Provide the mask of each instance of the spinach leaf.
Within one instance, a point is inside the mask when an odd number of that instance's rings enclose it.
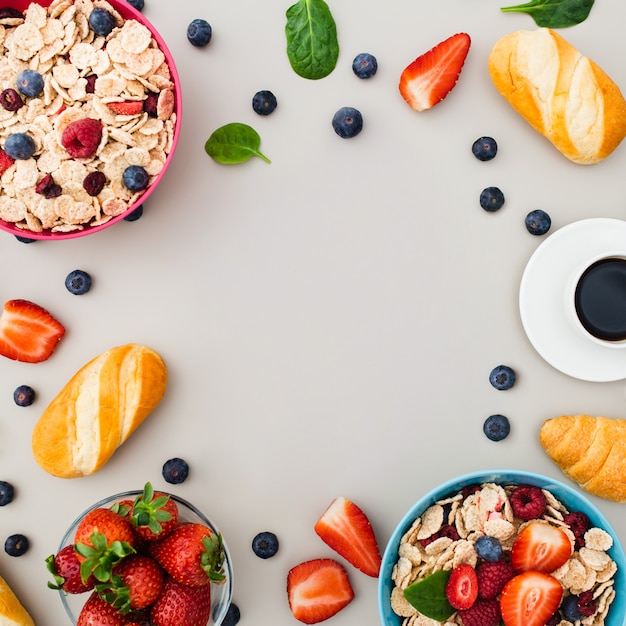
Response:
[[[229,123],[215,130],[205,144],[205,150],[216,162],[224,164],[234,164],[244,162],[256,155],[269,164],[269,159],[259,151],[261,140],[259,134],[251,127],[242,123]]]
[[[563,28],[572,26],[582,22],[588,17],[595,0],[532,0],[524,4],[501,8],[502,12],[523,12],[528,13],[539,27],[556,28]]]
[[[293,70],[301,77],[314,80],[323,78],[332,72],[336,65],[339,53],[335,21],[328,6],[324,0],[299,0],[286,11],[287,22],[285,29],[287,44],[287,55]]]
[[[436,621],[442,622],[448,619],[455,611],[447,599],[445,592],[446,584],[452,572],[445,570],[438,570],[429,576],[408,586],[403,592],[406,600],[422,614]]]

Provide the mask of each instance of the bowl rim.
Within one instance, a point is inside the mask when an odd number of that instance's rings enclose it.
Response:
[[[148,199],[160,184],[171,163],[177,148],[181,132],[182,122],[182,88],[180,78],[173,55],[159,31],[145,15],[136,9],[126,0],[107,0],[113,7],[125,20],[132,19],[138,21],[148,27],[161,50],[164,54],[174,86],[176,120],[173,130],[172,143],[170,151],[167,155],[162,169],[156,176],[152,184],[139,196],[137,200],[123,212],[104,223],[96,226],[89,226],[82,229],[68,232],[53,232],[49,229],[39,233],[25,229],[18,228],[11,223],[0,219],[0,230],[19,238],[34,240],[45,241],[76,239],[105,230],[111,226],[123,220]],[[16,4],[22,11],[32,3],[47,7],[51,4],[53,0],[5,0],[4,6],[10,7]]]
[[[571,510],[575,510],[573,504],[583,505],[593,525],[600,527],[611,535],[614,544],[608,551],[615,563],[621,563],[615,575],[615,590],[624,589],[626,558],[623,547],[617,534],[605,516],[595,504],[575,488],[549,476],[524,470],[506,469],[492,469],[475,471],[454,477],[431,489],[416,501],[403,516],[394,529],[383,553],[378,583],[378,605],[380,622],[385,626],[400,626],[404,618],[397,616],[391,608],[390,599],[392,587],[391,572],[396,561],[401,538],[419,515],[438,500],[471,484],[492,482],[502,484],[530,484],[549,490]],[[623,595],[617,594],[605,621],[606,626],[626,626],[626,600]],[[611,619],[611,614],[622,620],[619,624]],[[619,613],[615,612],[617,605]]]
[[[232,601],[234,585],[234,575],[231,555],[227,543],[222,534],[222,543],[225,557],[224,562],[227,575],[225,582],[215,586],[226,589],[226,595],[222,601],[220,610],[216,615],[212,614],[209,623],[213,626],[220,626]],[[71,538],[78,524],[86,514],[95,509],[103,507],[114,502],[136,497],[144,492],[141,488],[122,492],[108,496],[91,505],[76,517],[65,532],[59,544],[57,552],[67,545],[71,543]],[[205,523],[213,532],[221,534],[221,531],[212,519],[187,500],[177,495],[162,489],[154,489],[158,493],[167,495],[178,504],[187,508]],[[66,594],[62,590],[58,590],[61,601],[72,624],[76,624],[76,619],[67,602]]]

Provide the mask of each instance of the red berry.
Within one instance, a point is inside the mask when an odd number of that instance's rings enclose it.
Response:
[[[597,604],[594,599],[592,591],[586,591],[581,593],[578,597],[577,603],[578,609],[580,613],[583,617],[587,617],[591,616],[595,614],[597,610]]]
[[[16,161],[7,154],[4,150],[0,148],[0,176]]]
[[[499,626],[501,616],[498,601],[493,599],[492,600],[478,599],[469,609],[458,611],[464,626]]]
[[[55,183],[51,174],[46,174],[42,180],[36,185],[35,189],[36,193],[43,195],[46,199],[50,199],[58,196],[62,194],[62,189],[59,185]]]
[[[106,177],[104,173],[99,171],[95,171],[88,174],[83,181],[83,187],[88,194],[93,197],[98,195],[102,190],[106,182]]]
[[[14,112],[20,109],[24,104],[24,103],[21,97],[13,88],[8,88],[3,90],[0,94],[0,104],[5,110]]]
[[[585,545],[584,536],[590,526],[590,520],[585,513],[577,511],[576,512],[572,512],[566,515],[563,520],[565,524],[567,524],[574,535],[575,539],[576,548],[580,548]]]
[[[547,504],[546,497],[540,488],[532,485],[520,485],[510,494],[510,501],[514,514],[520,519],[526,521],[539,518],[545,511]]]
[[[478,595],[478,582],[476,573],[473,567],[468,564],[462,564],[453,569],[445,587],[445,593],[449,603],[454,608],[458,610],[470,608],[474,603]]]
[[[498,561],[496,562],[483,562],[477,567],[476,571],[478,582],[478,597],[485,599],[495,599],[500,593],[506,583],[516,574],[510,564],[504,561]]]
[[[61,142],[63,146],[72,157],[84,159],[92,157],[96,152],[102,137],[102,124],[97,120],[90,118],[83,118],[70,123],[63,131],[61,137]]]

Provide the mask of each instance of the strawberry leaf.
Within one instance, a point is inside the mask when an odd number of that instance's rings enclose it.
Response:
[[[204,549],[201,555],[201,566],[211,582],[218,584],[225,582],[225,576],[223,567],[225,557],[222,538],[221,534],[212,533],[209,537],[204,537],[202,541]]]
[[[445,592],[446,584],[452,572],[440,570],[427,577],[408,586],[404,591],[404,596],[406,600],[422,614],[439,622],[447,620],[455,611],[448,601]]]

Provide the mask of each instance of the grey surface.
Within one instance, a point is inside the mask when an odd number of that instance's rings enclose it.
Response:
[[[293,625],[285,594],[286,571],[301,560],[334,554],[314,535],[313,524],[336,495],[346,495],[368,512],[383,548],[396,523],[419,496],[441,482],[468,471],[504,467],[563,477],[539,447],[537,433],[545,418],[572,412],[626,418],[624,382],[588,383],[562,374],[543,360],[528,341],[520,323],[517,297],[524,266],[542,239],[525,232],[525,213],[540,207],[552,214],[553,230],[585,217],[624,217],[625,145],[600,165],[572,165],[512,111],[492,87],[485,65],[490,48],[502,34],[535,26],[529,16],[502,14],[493,0],[333,1],[341,48],[337,70],[321,81],[305,81],[294,74],[285,58],[284,15],[290,2],[170,2],[146,0],[145,15],[159,28],[176,59],[184,95],[183,126],[176,159],[141,219],[80,240],[23,245],[9,235],[0,237],[1,298],[28,298],[51,310],[67,326],[67,336],[47,363],[32,365],[0,360],[0,478],[15,483],[17,499],[0,511],[2,536],[22,531],[32,540],[31,550],[18,560],[0,552],[0,569],[41,626],[60,626],[66,622],[58,596],[46,588],[44,558],[54,551],[67,526],[84,507],[111,493],[142,487],[147,479],[162,489],[161,464],[172,456],[183,456],[191,465],[191,477],[173,491],[205,511],[224,530],[235,565],[235,599],[243,612],[242,624]],[[170,385],[162,404],[100,472],[88,478],[64,481],[45,474],[32,459],[29,435],[41,411],[80,366],[109,347],[131,341],[145,343],[161,353],[170,369]],[[461,29],[472,35],[472,47],[457,88],[435,109],[419,114],[409,109],[396,90],[400,72],[416,56]],[[623,30],[626,4],[598,1],[586,23],[561,33],[604,68],[620,86],[626,86]],[[257,159],[240,166],[218,166],[203,151],[204,142],[216,127],[236,120],[256,127],[271,166]],[[376,581],[350,569],[357,600],[333,619],[333,625],[377,624]],[[364,132],[352,140],[339,140],[329,124],[335,110],[345,105],[358,107],[364,115]],[[482,421],[491,413],[505,413],[513,423],[509,439],[493,444],[482,435]],[[279,534],[280,553],[268,562],[256,558],[249,547],[253,536],[264,529]],[[214,39],[206,49],[193,49],[184,38],[187,24],[198,16],[211,21]],[[488,371],[503,362],[517,369],[519,381],[511,391],[499,392],[489,386]],[[92,273],[93,291],[79,298],[68,293],[63,285],[66,274],[77,267]],[[351,73],[352,57],[365,50],[378,56],[379,73],[367,82]],[[262,119],[251,110],[251,96],[259,89],[272,89],[280,102],[273,115]],[[486,214],[477,204],[481,189],[500,185],[508,200],[500,213]],[[473,140],[491,134],[501,146],[496,160],[481,164],[470,153]],[[595,500],[625,541],[626,519],[622,505]],[[35,405],[23,409],[12,404],[13,388],[28,383],[39,392]]]

